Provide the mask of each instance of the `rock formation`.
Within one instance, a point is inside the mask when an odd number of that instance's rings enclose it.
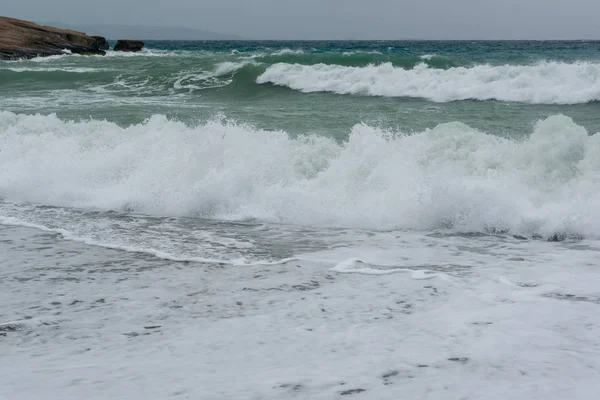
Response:
[[[5,60],[29,58],[62,54],[67,51],[78,54],[87,54],[104,55],[108,45],[104,37],[92,37],[80,32],[38,25],[32,22],[5,17],[0,17],[0,60]]]
[[[133,40],[118,40],[114,48],[115,51],[133,52],[137,52],[141,51],[145,44],[143,41]]]
[[[97,40],[99,50],[104,51],[110,50],[109,49],[109,44],[105,37],[98,36],[93,36],[91,37]]]

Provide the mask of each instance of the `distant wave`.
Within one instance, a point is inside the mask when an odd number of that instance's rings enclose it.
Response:
[[[165,50],[161,50],[145,48],[138,52],[128,52],[116,51],[110,50],[106,52],[106,57],[119,57],[123,58],[132,57],[165,57],[176,56],[183,52],[181,51]]]
[[[499,66],[483,65],[445,69],[433,69],[423,63],[410,70],[396,67],[390,63],[360,67],[321,64],[309,65],[278,63],[271,66],[257,78],[257,83],[262,84],[269,83],[305,92],[330,92],[340,94],[347,94],[392,97],[408,97],[423,98],[437,102],[445,102],[459,100],[495,100],[542,104],[570,104],[585,103],[600,100],[600,64],[587,62],[571,63],[546,62],[533,65],[503,65]]]
[[[277,56],[293,54],[297,55],[299,54],[303,54],[305,53],[303,49],[292,49],[286,48],[274,52],[270,55]]]
[[[84,73],[89,73],[104,72],[111,71],[111,69],[105,68],[74,67],[70,67],[66,66],[62,67],[22,67],[6,66],[0,65],[0,71],[25,72],[66,72],[83,74]]]
[[[326,92],[347,95],[420,98],[438,102],[448,102],[462,100],[493,100],[540,104],[576,104],[600,101],[600,63],[594,62],[563,63],[555,61],[524,65],[493,65],[485,64],[460,66],[457,59],[434,54],[412,55],[387,55],[369,51],[312,53],[286,49],[275,52],[246,54],[229,59],[214,52],[204,52],[148,50],[129,57],[174,57],[159,69],[148,68],[142,75],[131,70],[124,64],[111,62],[110,67],[101,68],[88,64],[88,58],[75,55],[29,61],[0,63],[0,82],[17,85],[32,80],[54,84],[65,82],[76,86],[84,82],[96,91],[100,88],[114,92],[157,93],[169,94],[219,88],[229,86],[232,96],[241,91],[264,91],[270,88],[264,84],[286,87],[305,93]],[[162,60],[140,58],[135,61],[144,68]],[[63,57],[73,57],[73,63],[64,64]]]
[[[473,129],[459,122],[447,123],[414,135],[385,131],[362,123],[353,127],[347,142],[340,144],[332,139],[316,135],[293,138],[284,132],[273,132],[219,120],[192,127],[157,115],[142,124],[123,127],[104,121],[65,122],[55,116],[28,115],[0,112],[0,198],[10,201],[105,210],[131,211],[154,215],[198,216],[229,220],[255,219],[282,223],[384,229],[396,228],[426,230],[443,228],[463,232],[506,232],[528,236],[556,237],[569,236],[600,238],[600,135],[589,136],[587,131],[565,116],[558,115],[539,122],[527,140],[519,141],[499,138]]]
[[[290,64],[313,65],[320,64],[335,65],[353,67],[363,67],[388,63],[396,67],[407,69],[413,68],[421,63],[433,68],[447,69],[462,65],[458,60],[449,57],[439,56],[424,56],[393,54],[386,54],[376,51],[363,51],[329,52],[318,53],[287,50],[270,53],[254,55],[253,58],[257,61],[269,64]]]
[[[352,56],[358,54],[370,54],[383,55],[383,53],[379,51],[371,51],[358,50],[354,51],[348,51],[342,52],[342,55],[347,56]]]

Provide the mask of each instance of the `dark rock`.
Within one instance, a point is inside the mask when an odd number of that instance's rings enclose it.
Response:
[[[114,48],[115,51],[132,52],[137,52],[141,51],[145,44],[143,41],[133,40],[118,40]]]
[[[20,325],[16,324],[4,324],[0,325],[0,332],[14,332],[20,330],[22,327]]]
[[[562,233],[554,233],[554,234],[549,236],[547,239],[547,241],[552,242],[560,242],[565,240],[566,239],[566,235]]]
[[[289,383],[287,384],[283,384],[278,387],[282,388],[289,389],[293,391],[300,391],[303,387],[303,385],[301,384],[293,384]]]
[[[347,390],[340,392],[340,395],[344,396],[345,395],[350,395],[364,392],[367,390],[360,388],[356,388],[358,389],[353,389]]]
[[[124,335],[131,338],[141,336],[146,336],[152,334],[150,333],[144,333],[140,334],[136,332],[131,332],[129,333],[124,333]]]
[[[469,361],[469,358],[465,357],[451,357],[453,358],[448,358],[449,361],[458,362],[465,364],[466,363]]]
[[[80,32],[39,25],[32,22],[5,17],[0,17],[0,60],[11,60],[63,54],[67,51],[75,54],[98,55],[104,55],[105,51],[101,50],[102,41],[107,41],[103,38],[92,37]]]
[[[105,51],[109,50],[109,44],[107,40],[103,37],[99,36],[92,36],[92,38],[96,39],[97,43],[98,50]]]

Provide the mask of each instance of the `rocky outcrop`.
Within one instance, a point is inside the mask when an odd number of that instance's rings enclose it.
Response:
[[[66,51],[77,54],[96,55],[104,55],[109,45],[103,37],[92,37],[80,32],[39,25],[32,22],[5,17],[0,17],[0,60],[5,60],[29,58],[62,54]]]
[[[115,51],[133,52],[137,52],[141,51],[145,44],[143,41],[133,40],[118,40],[114,48]]]
[[[98,48],[98,49],[102,51],[106,51],[109,50],[109,44],[105,37],[98,36],[93,36],[91,37],[97,40]]]

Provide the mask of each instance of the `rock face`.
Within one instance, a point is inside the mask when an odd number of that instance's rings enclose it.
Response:
[[[114,48],[115,51],[133,52],[137,52],[141,51],[145,44],[143,41],[133,40],[118,40]]]
[[[109,44],[106,38],[99,36],[93,36],[91,37],[97,40],[97,42],[99,50],[104,51],[110,50],[109,49]]]
[[[0,17],[0,60],[10,60],[64,54],[65,50],[78,54],[95,55],[104,55],[109,45],[103,37],[92,37],[80,32],[39,25],[32,22],[5,17]]]

